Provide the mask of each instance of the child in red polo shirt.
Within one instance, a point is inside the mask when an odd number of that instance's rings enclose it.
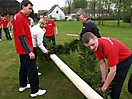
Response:
[[[44,19],[46,20],[46,24],[44,28],[46,29],[45,37],[49,39],[53,42],[53,45],[56,45],[55,36],[54,30],[55,32],[56,30],[56,36],[58,36],[58,30],[56,25],[54,21],[49,19],[47,15],[44,15]]]

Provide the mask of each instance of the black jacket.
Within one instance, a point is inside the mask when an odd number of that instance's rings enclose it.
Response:
[[[87,32],[91,32],[96,36],[99,38],[101,37],[100,32],[99,34],[99,29],[97,27],[94,22],[93,22],[89,19],[87,19],[86,22],[83,23],[82,32],[80,34],[81,39],[84,33],[85,34]]]

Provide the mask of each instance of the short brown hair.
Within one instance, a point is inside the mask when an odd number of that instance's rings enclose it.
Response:
[[[94,34],[90,32],[86,32],[82,37],[82,40],[84,44],[88,44],[91,39],[95,39],[95,35]]]
[[[83,12],[79,15],[82,15],[82,17],[87,18],[89,17],[87,16],[86,12]]]
[[[29,3],[32,7],[34,5],[28,0],[23,0],[20,5],[21,9],[22,9],[23,4],[26,8],[27,7]]]

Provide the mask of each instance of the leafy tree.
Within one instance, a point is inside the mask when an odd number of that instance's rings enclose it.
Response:
[[[71,12],[72,2],[72,0],[65,0],[65,3],[68,7],[68,14],[72,13]]]
[[[128,1],[124,1],[124,6],[125,4],[124,11],[126,12],[125,16],[127,13],[128,17],[127,20],[128,18],[128,22],[130,22],[130,26],[132,29],[132,0],[126,0]]]
[[[89,0],[88,7],[89,9],[94,10],[92,12],[94,13],[92,13],[94,17],[94,23],[95,21],[95,13],[97,5],[97,0]]]
[[[129,22],[131,21],[129,20],[132,20],[132,7],[131,9],[132,1],[130,0],[112,0],[112,1],[115,6],[115,11],[118,16],[118,21],[117,25],[120,26],[120,20],[124,18],[125,18],[124,21]],[[131,22],[130,26],[132,27],[132,22]]]
[[[76,8],[83,8],[81,9],[87,8],[88,1],[86,0],[73,0],[74,6]]]

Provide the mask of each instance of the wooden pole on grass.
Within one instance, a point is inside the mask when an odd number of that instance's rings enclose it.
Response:
[[[72,82],[88,99],[104,99],[96,92],[84,81],[75,73],[58,57],[56,56],[58,55],[52,54],[51,53],[50,57],[60,69]]]
[[[74,34],[66,34],[69,36],[77,36],[78,37],[80,35]]]

